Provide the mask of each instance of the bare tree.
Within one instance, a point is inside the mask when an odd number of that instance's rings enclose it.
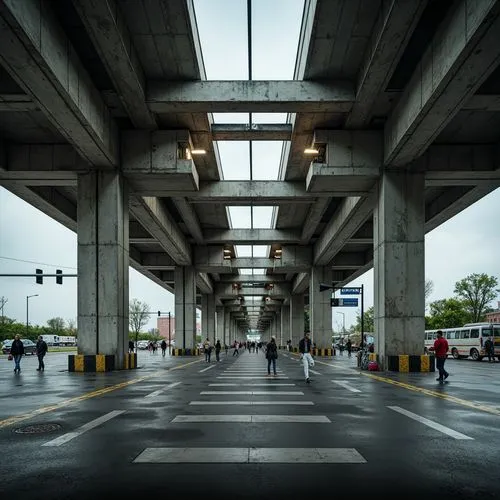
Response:
[[[427,300],[433,291],[434,287],[434,284],[432,280],[428,279],[426,279],[425,282],[425,298],[426,302]]]
[[[139,301],[140,300],[134,298],[130,303],[129,308],[129,323],[131,331],[135,334],[135,344],[137,345],[138,334],[139,334],[141,330],[149,321],[150,307],[147,303]]]
[[[52,318],[48,320],[47,319],[47,324],[51,329],[54,333],[59,333],[63,331],[65,327],[65,323],[63,318],[59,317],[55,317],[57,318]]]

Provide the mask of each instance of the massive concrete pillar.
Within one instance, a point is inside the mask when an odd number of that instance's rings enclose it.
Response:
[[[78,175],[78,211],[77,215],[78,225],[78,353],[85,355],[106,355],[114,357],[106,359],[106,369],[113,365],[116,370],[125,368],[125,355],[128,351],[129,315],[129,220],[127,187],[121,175],[113,172],[94,172]],[[102,358],[96,358],[94,365],[98,364]]]
[[[224,343],[228,343],[225,338],[224,333],[224,308],[220,306],[219,306],[217,307],[216,308],[216,339],[219,339],[221,343],[222,347],[224,347]]]
[[[275,319],[275,337],[277,345],[280,345],[280,341],[282,334],[282,319],[281,321],[282,315],[282,310],[280,309],[276,312]]]
[[[186,349],[193,349],[196,344],[196,277],[194,267],[188,266],[179,266],[175,268],[174,278],[175,282],[175,308],[176,330],[176,347]]]
[[[231,337],[231,316],[230,311],[226,306],[224,309],[224,338],[226,343],[231,346],[235,339]]]
[[[216,340],[216,336],[215,315],[216,314],[215,307],[215,296],[212,294],[202,294],[201,300],[202,312],[202,339],[209,337],[214,344]]]
[[[317,348],[327,348],[331,347],[332,339],[332,325],[331,292],[319,292],[319,283],[325,283],[330,284],[332,281],[332,273],[330,268],[317,266],[312,268],[310,273],[309,294],[309,304],[311,337]]]
[[[281,336],[279,340],[279,345],[283,346],[286,345],[287,340],[290,339],[290,305],[282,305],[281,322]]]
[[[424,174],[401,171],[384,172],[379,182],[378,201],[374,214],[374,299],[375,347],[384,368],[388,367],[388,356],[407,355],[422,355],[423,349],[425,322],[425,305],[424,288],[425,284],[424,235],[425,210],[424,199]]]
[[[290,335],[289,337],[292,341],[292,346],[298,347],[298,343],[304,334],[304,297],[303,293],[298,295],[292,295],[290,301]]]

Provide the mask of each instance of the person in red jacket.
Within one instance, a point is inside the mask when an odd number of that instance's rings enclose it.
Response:
[[[434,343],[434,349],[436,360],[436,365],[439,372],[439,377],[435,380],[442,382],[448,378],[449,374],[444,367],[445,362],[447,358],[449,346],[447,340],[443,337],[443,333],[440,329],[437,332],[437,337]]]

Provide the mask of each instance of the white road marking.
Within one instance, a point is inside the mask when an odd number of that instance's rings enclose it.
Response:
[[[204,369],[198,371],[200,372],[204,372],[215,367],[217,365],[213,364],[215,365],[212,365]]]
[[[125,410],[114,410],[96,419],[91,421],[76,429],[75,431],[67,433],[41,445],[43,446],[60,446],[66,443],[88,431],[119,415],[125,412]]]
[[[474,438],[470,437],[426,418],[416,414],[397,406],[388,406],[388,408],[399,413],[430,427],[458,440],[473,440]]]
[[[285,395],[289,396],[296,395],[304,395],[304,393],[300,391],[274,391],[269,391],[204,391],[200,392],[200,395],[251,395],[255,396],[266,395],[281,395],[281,396]]]
[[[250,423],[332,423],[328,417],[319,415],[177,415],[170,423],[186,423],[227,422]]]
[[[351,387],[348,381],[342,380],[332,380],[332,382],[352,392],[357,393],[359,393],[362,392],[358,389]]]
[[[313,401],[191,401],[188,405],[314,405]]]
[[[322,375],[322,374],[314,370],[310,369],[309,368],[309,372],[310,372],[316,375]]]
[[[291,383],[272,383],[273,381],[271,380],[267,383],[259,383],[251,384],[252,387],[279,387],[290,386],[294,386],[297,384]],[[211,383],[207,385],[210,387],[234,387],[232,386],[240,387],[242,383]]]
[[[322,464],[329,463],[367,463],[364,458],[355,448],[147,448],[132,462],[137,463],[305,463],[309,464],[314,463]]]
[[[167,386],[148,394],[145,396],[143,397],[148,398],[155,397],[161,394],[165,391],[170,389],[182,383],[180,382],[176,382]]]
[[[253,380],[258,379],[281,380],[284,380],[290,378],[288,377],[278,376],[274,377],[262,376],[249,376],[227,375],[220,375],[222,376],[217,376],[217,378],[222,379],[249,379]]]

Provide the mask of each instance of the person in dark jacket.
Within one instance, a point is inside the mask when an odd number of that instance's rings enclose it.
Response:
[[[220,340],[217,340],[216,344],[215,345],[216,362],[220,362],[220,357],[221,345]]]
[[[24,354],[24,345],[22,341],[21,342],[20,337],[17,333],[13,342],[12,343],[10,353],[13,357],[15,364],[14,373],[20,373],[21,371],[20,364],[22,357]]]
[[[162,356],[165,357],[166,353],[167,344],[165,340],[166,339],[163,339],[160,346],[162,351]]]
[[[39,365],[37,369],[37,371],[44,371],[45,366],[44,363],[43,359],[46,354],[48,350],[48,347],[46,342],[44,341],[42,336],[40,335],[36,344],[36,349]]]
[[[304,374],[306,383],[310,383],[309,372],[309,367],[314,367],[314,360],[312,356],[313,344],[310,338],[310,333],[306,332],[303,337],[299,342],[299,348],[300,358],[303,364]]]
[[[272,375],[271,374],[271,362],[273,366],[274,377],[277,375],[276,366],[276,360],[278,356],[277,349],[276,341],[274,336],[272,336],[270,341],[266,347],[266,356],[268,364],[268,376]]]

